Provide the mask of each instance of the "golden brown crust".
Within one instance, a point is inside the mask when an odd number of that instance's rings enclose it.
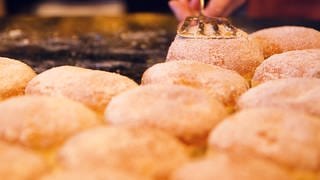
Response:
[[[46,165],[44,160],[33,152],[27,149],[18,146],[5,143],[1,141],[0,142],[0,175],[1,179],[6,180],[33,180],[39,177],[46,171],[48,167]]]
[[[291,78],[289,79],[281,79],[269,81],[259,85],[249,90],[240,97],[237,104],[240,109],[250,108],[255,107],[276,107],[284,110],[291,109],[308,113],[320,117],[320,79],[312,78]]]
[[[255,32],[250,35],[253,39],[257,41],[263,49],[264,57],[267,58],[274,54],[278,54],[284,52],[294,50],[298,50],[309,49],[320,48],[320,32],[314,29],[310,28],[295,26],[281,26],[279,27],[275,27],[263,29]]]
[[[0,84],[1,82],[0,91],[0,101],[13,96],[23,95],[24,93],[25,88],[27,84],[36,74],[29,66],[19,61],[7,58],[1,57],[0,58]]]
[[[113,98],[106,110],[105,116],[108,122],[115,125],[122,125],[138,127],[149,127],[161,129],[177,137],[184,142],[188,144],[199,145],[205,143],[208,134],[211,129],[227,115],[227,110],[219,101],[212,99],[204,92],[200,90],[184,86],[174,85],[162,85],[157,84],[153,85],[142,86],[121,94]]]
[[[60,143],[70,136],[84,129],[95,126],[100,123],[100,120],[95,113],[80,103],[63,98],[59,98],[39,96],[22,96],[11,98],[0,103],[0,138],[2,140],[19,144],[34,148],[45,149],[50,148]]]
[[[311,49],[307,50],[301,50],[291,51],[285,52],[281,54],[276,54],[270,57],[263,62],[256,70],[254,76],[252,80],[252,85],[256,85],[270,80],[299,77],[308,78],[320,78],[320,49]]]
[[[171,136],[155,129],[115,127],[99,127],[79,134],[68,140],[59,152],[59,161],[64,169],[71,170],[96,170],[108,168],[113,168],[140,175],[144,177],[151,177],[157,179],[164,179],[176,168],[187,161],[188,157],[184,146]]]
[[[235,105],[237,98],[249,88],[247,81],[237,73],[233,71],[221,68],[220,67],[202,63],[195,61],[172,61],[164,63],[160,63],[153,66],[145,71],[142,78],[142,84],[171,84],[184,85],[196,88],[205,90],[209,95],[221,101],[227,106],[231,106]]]
[[[112,97],[126,90],[136,87],[137,85],[134,81],[124,76],[119,75],[119,74],[101,71],[69,66],[62,66],[60,67],[53,68],[42,73],[35,77],[28,85],[26,89],[26,94],[37,95],[64,96],[76,101],[78,101],[86,105],[99,113],[103,113],[106,106]]]
[[[257,156],[262,157],[291,168],[310,170],[315,172],[319,171],[320,167],[320,123],[319,119],[309,115],[288,110],[286,111],[280,110],[273,108],[255,108],[251,109],[247,109],[239,112],[225,120],[214,129],[210,135],[209,144],[211,148],[223,150],[230,152],[235,152],[250,156]]]
[[[253,75],[255,68],[264,60],[262,52],[258,44],[247,37],[246,36],[233,39],[200,39],[182,38],[177,36],[170,46],[167,57],[167,61],[178,60],[192,60],[219,66],[228,69],[236,71],[247,79],[250,79]]]
[[[273,179],[282,180],[288,180],[292,179],[286,171],[282,168],[268,161],[254,158],[246,156],[245,157],[219,153],[211,157],[195,161],[184,165],[172,174],[171,180],[236,180],[269,180]]]

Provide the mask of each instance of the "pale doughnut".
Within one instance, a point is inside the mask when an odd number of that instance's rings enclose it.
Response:
[[[114,127],[99,127],[79,134],[68,140],[64,146],[60,149],[58,159],[63,169],[70,170],[96,170],[110,168],[115,168],[127,172],[134,173],[143,177],[151,177],[157,179],[165,179],[175,168],[188,161],[189,158],[185,147],[177,140],[173,137],[165,133],[155,129]]]
[[[182,38],[177,36],[169,48],[167,57],[167,61],[178,60],[191,60],[198,61],[215,65],[228,69],[236,71],[247,79],[250,79],[253,75],[254,71],[259,64],[264,60],[262,52],[258,44],[246,36],[242,36],[231,39],[202,39]]]
[[[64,98],[49,97],[41,96],[21,96],[8,99],[4,101],[0,102],[0,139],[5,141],[19,144],[33,148],[40,149],[48,149],[60,144],[68,137],[78,132],[87,128],[93,127],[101,123],[96,114],[88,108],[80,103]]]
[[[184,85],[205,90],[209,95],[221,101],[227,106],[233,106],[239,96],[247,90],[249,86],[246,80],[237,73],[233,71],[221,68],[217,66],[202,63],[195,61],[171,61],[169,62],[156,64],[145,71],[142,78],[142,84],[173,84]]]
[[[0,58],[0,101],[13,96],[23,95],[24,93],[25,88],[27,84],[36,74],[29,66],[19,61],[7,58],[1,57]]]
[[[269,81],[259,85],[249,90],[242,95],[240,97],[237,104],[240,109],[250,108],[257,107],[276,107],[284,110],[291,109],[308,113],[320,117],[320,79],[313,78],[292,78],[288,79],[281,79]]]
[[[10,144],[5,143],[1,141],[0,142],[0,178],[4,180],[30,180],[35,179],[41,176],[44,172],[48,170],[45,162],[40,156],[29,150],[25,148]]]
[[[271,55],[293,50],[298,50],[309,49],[320,48],[320,32],[314,29],[305,27],[293,26],[282,26],[278,27],[273,27],[260,30],[253,33],[249,36],[258,42],[263,50],[264,56],[266,58],[271,56]]]
[[[310,78],[320,78],[320,49],[311,49],[307,50],[302,50],[290,51],[279,54],[274,55],[265,60],[262,64],[258,66],[252,79],[252,85],[256,85],[262,83],[266,81],[278,79],[299,77]]]
[[[82,170],[64,171],[62,170],[48,174],[39,179],[40,180],[151,180],[151,179],[138,176],[129,172],[126,172],[114,169],[104,169],[102,170],[89,170],[91,171]]]
[[[138,86],[134,81],[124,76],[115,73],[93,70],[70,66],[62,66],[60,67],[52,68],[40,74],[30,81],[26,89],[26,94],[38,95],[63,96],[67,97],[74,100],[78,101],[86,105],[99,113],[103,113],[106,106],[112,97],[124,91]]]
[[[251,157],[245,156],[239,156],[229,155],[220,153],[210,157],[199,160],[194,161],[184,165],[174,172],[171,179],[174,180],[277,180],[290,180],[292,179],[286,171],[279,166],[268,161],[260,159],[256,159]]]
[[[253,108],[243,110],[226,119],[215,128],[210,135],[209,142],[209,146],[215,150],[223,150],[229,152],[238,153],[249,156],[255,156],[265,158],[289,168],[306,170],[307,171],[318,172],[320,168],[320,119],[303,113],[287,110],[286,111],[273,108]]]
[[[208,134],[211,129],[227,115],[227,111],[221,102],[211,98],[204,92],[200,90],[184,86],[174,85],[167,85],[153,84],[139,87],[121,94],[113,98],[107,108],[105,116],[108,122],[113,125],[121,125],[139,127],[150,127],[163,130],[177,137],[185,143],[193,145],[201,145],[205,143]]]

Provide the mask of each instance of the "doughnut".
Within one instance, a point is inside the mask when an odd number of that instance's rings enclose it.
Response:
[[[14,96],[23,95],[24,93],[25,88],[27,84],[36,74],[29,66],[19,61],[7,58],[1,57],[0,58],[0,101],[1,101],[10,97]]]
[[[277,165],[268,161],[260,159],[248,157],[229,155],[222,153],[210,157],[190,162],[177,169],[173,174],[171,179],[174,180],[236,180],[234,179],[241,180],[269,180],[274,179],[289,180],[293,179],[289,175],[284,169]]]
[[[276,163],[285,167],[305,171],[316,172],[320,171],[320,119],[303,113],[290,110],[282,111],[284,110],[273,108],[253,108],[240,111],[226,119],[215,128],[211,133],[209,139],[209,147],[215,150],[225,151],[240,154],[246,156],[259,157],[271,160]]]
[[[261,64],[257,68],[251,82],[253,86],[271,80],[288,78],[292,78],[296,77],[297,78],[301,77],[308,78],[320,78],[320,49],[310,49],[308,50],[302,50],[290,51],[279,54],[275,54],[268,58]]]
[[[254,71],[259,64],[264,60],[262,52],[258,44],[254,41],[250,39],[247,35],[243,35],[232,39],[202,39],[184,38],[177,36],[176,37],[169,48],[166,60],[168,61],[179,60],[191,60],[198,61],[210,64],[219,66],[227,69],[234,70],[247,79],[251,79],[253,75]]]
[[[40,96],[20,96],[18,97],[14,97],[0,102],[0,140],[18,144],[39,150],[44,150],[52,148],[62,143],[68,137],[78,132],[87,128],[93,127],[101,123],[101,121],[93,111],[80,103],[64,98]]]
[[[170,62],[156,64],[145,71],[142,77],[142,84],[172,84],[183,85],[201,89],[205,90],[209,95],[219,100],[226,106],[234,106],[237,99],[241,94],[248,90],[249,86],[246,80],[236,72],[222,68],[213,65],[202,63],[195,61],[168,61]]]
[[[106,109],[105,118],[111,125],[139,127],[148,127],[160,129],[178,138],[183,142],[189,145],[201,145],[206,143],[207,136],[211,129],[227,115],[227,111],[223,104],[217,100],[211,98],[203,91],[185,86],[175,85],[167,85],[153,84],[139,87],[125,92],[113,98]]]
[[[48,174],[40,178],[39,180],[151,180],[151,179],[140,177],[134,174],[114,169],[105,169],[101,170],[95,170],[85,171],[81,170],[65,171],[59,171]]]
[[[314,29],[305,27],[293,26],[281,26],[279,27],[273,27],[259,30],[251,34],[250,33],[250,37],[257,42],[258,42],[263,50],[264,57],[267,58],[274,54],[277,54],[288,51],[296,50],[313,49],[320,48],[320,32]]]
[[[116,126],[105,127],[101,126],[81,133],[69,139],[58,152],[58,161],[61,165],[62,169],[71,170],[87,170],[87,171],[113,168],[132,173],[145,177],[151,177],[155,179],[166,179],[172,171],[179,166],[189,160],[186,147],[173,137],[161,131],[155,129],[141,128],[115,127]]]
[[[114,73],[107,72],[95,70],[86,69],[78,67],[68,66],[61,66],[54,68],[50,69],[40,74],[31,80],[28,84],[26,88],[26,94],[33,95],[39,95],[62,96],[69,98],[73,100],[78,101],[86,105],[91,108],[97,112],[102,114],[106,106],[110,100],[112,96],[116,95],[124,91],[138,86],[134,81],[124,76]]]
[[[35,179],[39,177],[47,170],[47,166],[44,160],[40,156],[33,152],[25,148],[19,146],[8,144],[4,142],[0,141],[0,175],[1,179],[6,180],[28,180]]]
[[[250,108],[257,107],[276,107],[283,110],[292,109],[297,111],[301,111],[307,113],[320,117],[320,79],[312,78],[291,78],[289,79],[281,79],[269,81],[252,88],[246,92],[242,95],[240,97],[237,103],[237,107],[240,109]]]

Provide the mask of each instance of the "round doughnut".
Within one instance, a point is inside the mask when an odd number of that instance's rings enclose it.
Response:
[[[284,180],[290,180],[292,179],[286,171],[282,168],[268,161],[260,159],[256,159],[249,157],[236,156],[232,155],[222,154],[218,154],[214,156],[209,158],[194,161],[186,164],[181,167],[174,172],[171,179],[174,180],[236,180],[234,179],[241,180],[269,180],[273,179]]]
[[[27,84],[36,74],[29,66],[19,61],[7,58],[1,57],[0,58],[0,101],[13,96],[23,95],[24,93],[25,88]]]
[[[189,160],[185,146],[173,137],[163,132],[154,129],[140,128],[111,127],[100,127],[86,131],[75,136],[68,140],[60,150],[58,156],[58,160],[63,168],[67,170],[95,170],[113,168],[143,176],[144,177],[151,177],[155,179],[165,179],[176,168]]]
[[[280,109],[272,108],[254,108],[243,110],[226,119],[215,128],[211,133],[209,139],[209,146],[215,150],[223,150],[229,152],[239,153],[244,155],[261,157],[271,160],[288,168],[299,169],[316,172],[320,171],[320,119],[303,113],[289,110],[284,111]]]
[[[249,90],[242,95],[240,97],[237,103],[238,108],[243,109],[247,108],[260,107],[276,107],[282,109],[293,109],[297,111],[302,111],[320,117],[320,79],[312,78],[292,78],[288,79],[281,79],[269,81],[259,85]]]
[[[236,72],[222,68],[212,65],[202,63],[195,61],[171,61],[169,62],[156,64],[145,71],[142,77],[142,84],[171,84],[184,85],[205,90],[209,95],[221,101],[224,105],[232,107],[235,103],[238,97],[247,90],[249,86],[246,80]]]
[[[314,29],[305,27],[293,26],[282,26],[278,27],[273,27],[260,30],[255,32],[250,35],[250,37],[258,42],[263,50],[264,57],[267,58],[274,54],[278,54],[284,52],[294,50],[313,49],[320,48],[320,32]]]
[[[140,177],[134,174],[128,172],[124,172],[119,170],[113,169],[104,169],[102,170],[95,170],[85,171],[81,170],[67,171],[59,171],[48,174],[40,178],[39,180],[151,180],[151,179]]]
[[[281,54],[276,54],[272,56],[267,59],[261,64],[257,68],[251,82],[254,86],[258,84],[262,83],[266,81],[278,79],[298,77],[311,78],[320,78],[320,49],[310,49],[306,50],[301,50],[291,51],[285,52]]]
[[[93,70],[70,66],[61,66],[54,68],[50,69],[40,74],[30,81],[26,89],[26,94],[37,95],[63,96],[82,103],[86,105],[99,113],[103,113],[106,106],[112,97],[124,91],[138,86],[134,81],[124,76],[115,73]]]
[[[25,148],[14,145],[9,144],[2,142],[0,142],[0,175],[1,179],[6,180],[28,180],[35,179],[41,176],[47,169],[47,167],[44,160],[39,156],[33,152]]]
[[[176,37],[169,48],[167,56],[167,61],[180,60],[191,60],[198,61],[210,64],[215,65],[228,69],[236,71],[247,79],[250,79],[253,75],[254,71],[259,64],[264,60],[262,52],[259,46],[256,42],[249,39],[247,35],[243,35],[232,39],[197,39]]]
[[[95,113],[85,106],[77,102],[75,102],[65,98],[61,98],[40,96],[21,96],[8,99],[0,103],[0,139],[5,141],[19,144],[37,149],[44,149],[51,148],[59,144],[70,136],[82,130],[95,126],[101,122]]]
[[[227,111],[221,102],[211,98],[204,92],[200,90],[184,86],[174,85],[165,85],[155,84],[153,85],[141,86],[132,90],[123,93],[113,98],[106,109],[105,117],[108,122],[113,125],[122,125],[138,127],[150,127],[160,129],[175,136],[187,144],[194,145],[201,145],[205,143],[210,130],[227,115]]]

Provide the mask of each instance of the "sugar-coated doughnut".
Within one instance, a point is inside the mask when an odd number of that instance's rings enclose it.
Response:
[[[193,145],[198,145],[205,144],[207,136],[210,130],[227,115],[227,111],[221,102],[211,98],[204,92],[200,90],[184,86],[174,85],[169,85],[153,84],[139,87],[121,94],[112,99],[106,110],[105,117],[108,122],[113,125],[121,125],[139,127],[150,127],[163,130],[177,137],[185,143]]]
[[[167,61],[180,60],[191,60],[198,61],[215,65],[228,69],[236,71],[247,79],[250,79],[253,75],[254,71],[259,64],[264,60],[263,55],[261,49],[257,43],[246,36],[242,36],[231,39],[202,39],[182,38],[177,36],[171,45],[168,51],[167,57]]]
[[[38,155],[34,152],[30,150],[16,145],[10,144],[0,141],[0,178],[4,180],[30,180],[35,179],[39,177],[48,170],[48,168],[45,162],[42,157]]]
[[[129,172],[125,172],[120,170],[108,168],[105,169],[101,170],[97,170],[91,169],[90,171],[88,170],[74,170],[68,171],[62,170],[50,173],[45,175],[38,180],[151,180],[151,178],[143,177],[133,174]]]
[[[263,63],[258,66],[252,79],[252,85],[254,86],[263,82],[271,80],[287,78],[292,78],[296,77],[297,78],[301,77],[306,78],[320,78],[320,49],[309,49],[307,50],[302,50],[290,51],[279,54],[276,54],[266,59]]]
[[[151,177],[157,179],[164,179],[168,177],[171,172],[179,166],[188,161],[189,158],[185,146],[173,137],[161,131],[155,129],[137,128],[113,127],[100,127],[83,132],[69,139],[59,151],[58,159],[63,169],[70,170],[96,170],[109,168],[113,168],[140,175],[143,177]]]
[[[249,86],[246,80],[237,73],[233,71],[229,70],[216,66],[195,61],[171,61],[169,62],[156,64],[145,71],[142,78],[142,84],[173,84],[184,85],[196,88],[205,90],[209,95],[221,101],[227,106],[233,106],[239,96],[247,90]]]
[[[284,169],[277,165],[269,161],[264,160],[250,157],[246,156],[238,156],[219,153],[211,157],[206,158],[194,161],[186,164],[176,170],[173,174],[171,179],[174,180],[236,180],[269,180],[273,179],[284,180],[288,180],[292,179],[289,175]]]
[[[37,95],[63,96],[80,102],[86,105],[99,113],[103,113],[106,106],[112,97],[124,91],[138,86],[134,81],[124,76],[114,73],[106,72],[97,70],[93,70],[70,66],[60,66],[48,70],[38,75],[33,79],[29,83],[26,89],[26,94]]]
[[[320,48],[320,32],[314,29],[305,27],[293,26],[282,26],[278,27],[273,27],[259,30],[251,34],[250,37],[260,44],[261,48],[263,49],[263,53],[265,58],[270,57],[271,55],[293,50],[298,50],[309,49]]]
[[[310,115],[299,112],[287,110],[285,111],[274,108],[253,108],[242,110],[226,119],[215,128],[210,134],[209,143],[210,148],[251,156],[262,157],[289,168],[306,170],[307,171],[318,172],[320,168],[320,119]]]
[[[238,108],[243,109],[247,108],[260,107],[275,107],[284,110],[291,109],[308,113],[320,117],[320,79],[314,78],[291,78],[287,79],[281,79],[269,81],[252,88],[240,96],[240,97],[237,103]]]
[[[68,137],[78,132],[87,128],[93,127],[101,123],[101,121],[96,114],[96,113],[80,103],[69,100],[70,99],[63,98],[40,96],[19,96],[0,102],[0,139],[9,142],[18,144],[37,149],[48,149],[60,144]]]
[[[36,74],[31,67],[19,61],[7,58],[1,57],[0,58],[0,101],[13,96],[23,95],[24,93],[25,88],[27,84]]]

